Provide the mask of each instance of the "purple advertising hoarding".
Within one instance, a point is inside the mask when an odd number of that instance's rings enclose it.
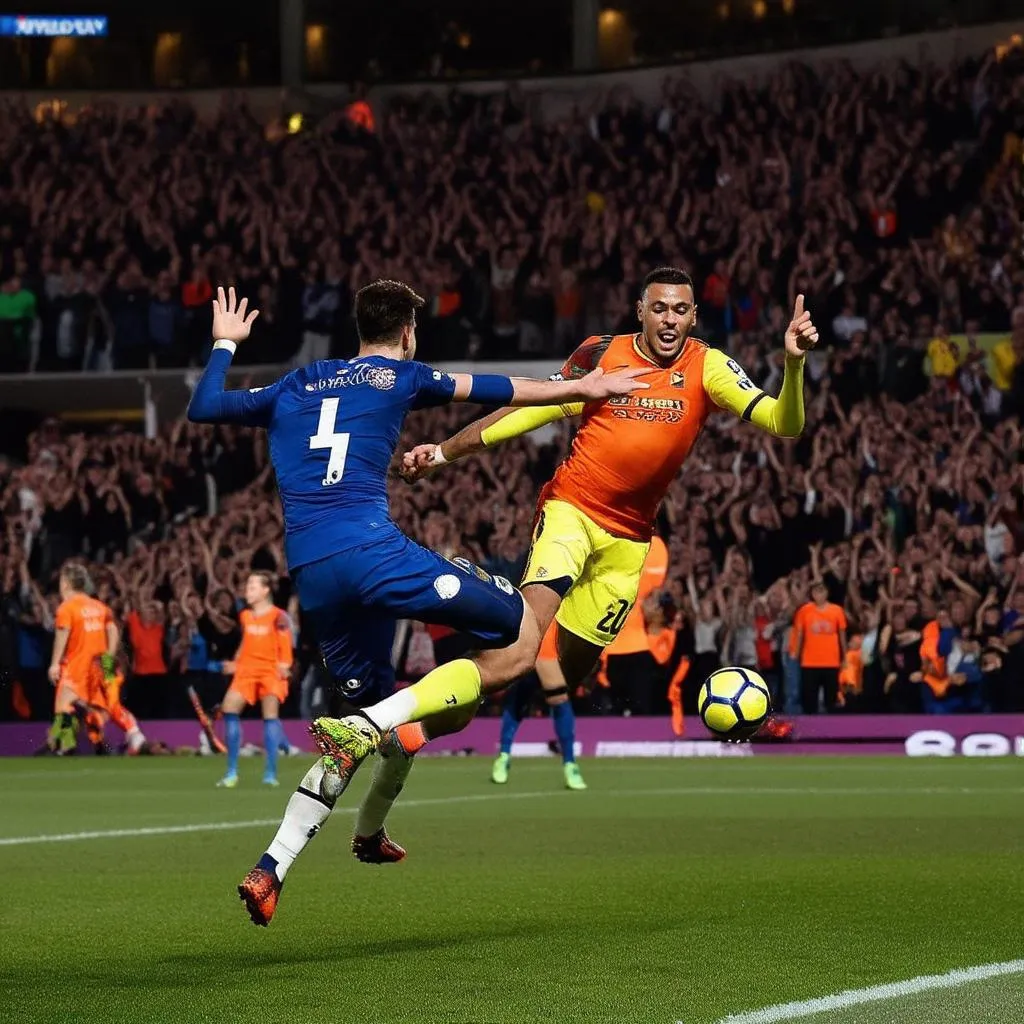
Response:
[[[577,719],[577,754],[587,757],[735,757],[810,754],[852,755],[879,754],[921,756],[1024,756],[1024,715],[907,716],[891,715],[867,716],[847,715],[794,717],[792,734],[785,740],[727,744],[714,739],[697,719],[687,719],[685,736],[673,736],[669,718],[639,717],[586,717]],[[499,721],[495,718],[479,718],[461,733],[431,742],[424,753],[494,756],[498,749]],[[0,723],[0,756],[29,756],[44,741],[46,723]],[[161,741],[173,750],[199,747],[199,723],[189,720],[142,723],[148,738]],[[514,756],[551,756],[550,743],[555,738],[549,720],[535,717],[522,723],[513,750]],[[304,722],[292,720],[283,722],[288,739],[302,749],[313,749]],[[244,743],[262,745],[262,724],[256,719],[243,722]],[[111,726],[108,738],[114,746],[120,742],[120,733]]]

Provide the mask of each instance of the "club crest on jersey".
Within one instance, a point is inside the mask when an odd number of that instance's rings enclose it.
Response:
[[[492,578],[487,572],[464,557],[456,556],[450,559],[451,562],[468,574],[474,575],[483,582],[488,583],[492,582]]]
[[[670,383],[672,387],[681,388],[685,386],[685,380],[683,372],[674,372],[673,371],[670,376]]]

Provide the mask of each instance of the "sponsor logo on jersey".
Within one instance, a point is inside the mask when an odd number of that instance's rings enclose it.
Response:
[[[354,367],[341,369],[334,378],[322,378],[316,381],[308,382],[305,386],[305,392],[314,393],[363,385],[368,385],[374,389],[384,391],[393,389],[396,382],[396,371],[389,367],[359,365]]]
[[[458,594],[461,588],[461,581],[453,574],[443,574],[435,579],[433,584],[434,588],[438,595],[442,600],[451,600]]]
[[[737,383],[741,390],[750,390],[754,389],[754,385],[749,378],[741,366],[734,359],[728,359],[726,362],[728,369],[732,371],[737,378]]]

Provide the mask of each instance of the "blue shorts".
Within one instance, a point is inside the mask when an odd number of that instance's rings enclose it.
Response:
[[[294,576],[303,615],[312,628],[326,665],[342,696],[355,703],[379,699],[394,690],[392,650],[397,619],[409,619],[446,626],[476,637],[481,648],[508,646],[518,638],[524,610],[523,598],[507,579],[491,576],[463,558],[448,560],[410,540],[396,528],[386,528],[377,539],[298,568]]]

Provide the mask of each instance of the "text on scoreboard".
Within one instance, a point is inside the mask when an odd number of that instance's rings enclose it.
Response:
[[[101,16],[34,15],[0,14],[0,37],[105,37],[108,33],[108,17]]]

